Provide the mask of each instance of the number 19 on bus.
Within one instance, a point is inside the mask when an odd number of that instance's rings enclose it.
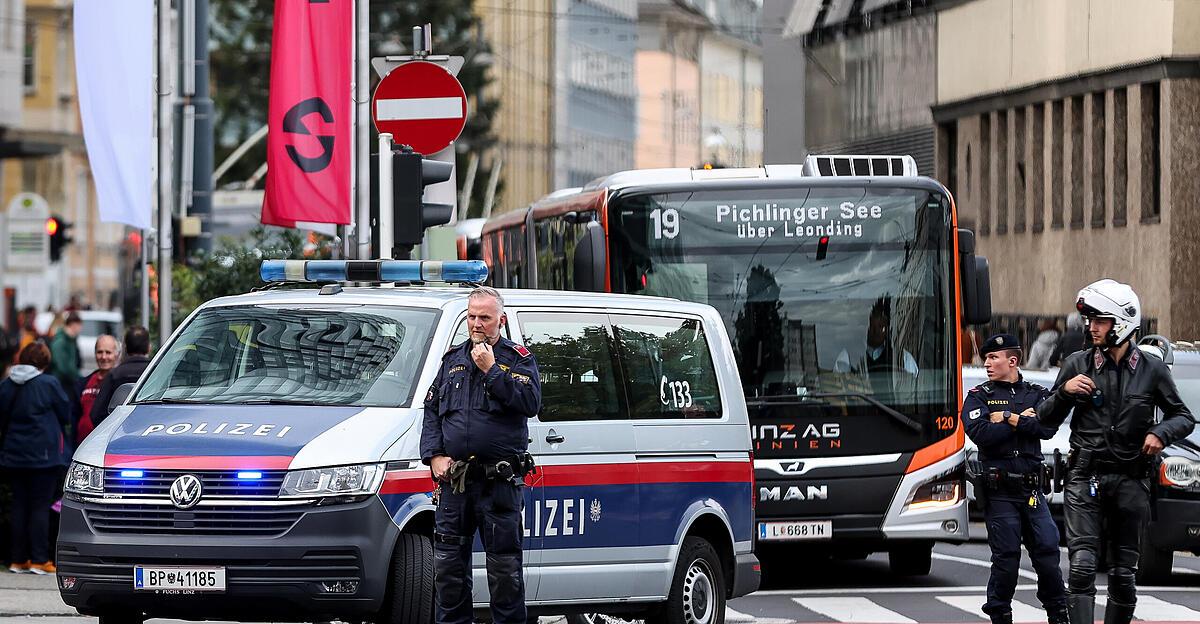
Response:
[[[677,209],[673,208],[657,209],[650,212],[650,216],[654,223],[654,239],[659,240],[665,237],[669,239],[673,239],[679,234],[679,214]]]

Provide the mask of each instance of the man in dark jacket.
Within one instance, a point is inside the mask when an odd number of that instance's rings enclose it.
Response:
[[[528,420],[540,412],[541,392],[537,363],[529,350],[500,336],[505,321],[502,296],[495,289],[480,287],[470,294],[468,304],[470,339],[448,351],[426,397],[420,455],[442,487],[435,515],[434,544],[435,624],[470,624],[472,620],[472,543],[478,531],[485,550],[493,622],[497,624],[525,624],[527,617],[522,570],[522,534],[523,478],[532,466],[528,454]]]
[[[117,388],[124,384],[136,382],[149,364],[150,339],[146,328],[139,326],[132,326],[125,332],[124,343],[125,359],[108,374],[103,380],[90,413],[92,424],[98,427],[109,414],[108,406]]]
[[[1079,291],[1077,306],[1085,321],[1093,347],[1070,355],[1064,361],[1053,392],[1036,411],[1042,423],[1056,430],[1072,410],[1069,469],[1064,492],[1070,566],[1068,581],[1068,606],[1072,624],[1093,623],[1096,569],[1099,559],[1102,528],[1108,542],[1108,595],[1105,624],[1129,624],[1136,604],[1135,574],[1140,551],[1140,543],[1150,510],[1150,478],[1157,474],[1158,456],[1163,448],[1189,435],[1195,425],[1192,415],[1180,397],[1167,366],[1158,358],[1144,356],[1133,341],[1141,321],[1141,302],[1129,286],[1105,278]],[[1156,407],[1164,413],[1161,422],[1156,422]]]
[[[79,315],[73,312],[67,316],[64,326],[54,335],[50,342],[50,347],[52,358],[50,373],[58,379],[65,392],[69,393],[74,390],[80,375],[81,358],[78,348],[78,337],[82,328],[82,321]]]

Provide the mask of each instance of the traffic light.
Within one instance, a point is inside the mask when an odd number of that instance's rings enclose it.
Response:
[[[421,244],[425,228],[448,223],[452,219],[453,206],[449,204],[428,203],[423,201],[424,188],[428,185],[448,181],[453,173],[453,163],[426,159],[406,146],[393,150],[392,168],[393,202],[393,241],[396,246]]]
[[[74,240],[67,235],[69,231],[74,225],[65,221],[58,215],[52,215],[45,221],[45,229],[49,239],[50,263],[58,262],[61,258],[63,249]]]

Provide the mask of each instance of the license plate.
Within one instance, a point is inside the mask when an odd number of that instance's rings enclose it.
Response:
[[[759,540],[823,540],[832,538],[832,521],[814,521],[798,522],[763,522],[758,524]]]
[[[169,592],[224,592],[226,588],[226,573],[224,567],[186,567],[164,566],[134,566],[134,590],[151,590]]]

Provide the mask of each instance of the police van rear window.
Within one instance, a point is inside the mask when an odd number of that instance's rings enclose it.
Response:
[[[408,405],[437,320],[436,310],[378,306],[332,306],[300,309],[269,306],[214,307],[202,311],[185,326],[147,376],[134,403],[304,404],[403,407]]]

